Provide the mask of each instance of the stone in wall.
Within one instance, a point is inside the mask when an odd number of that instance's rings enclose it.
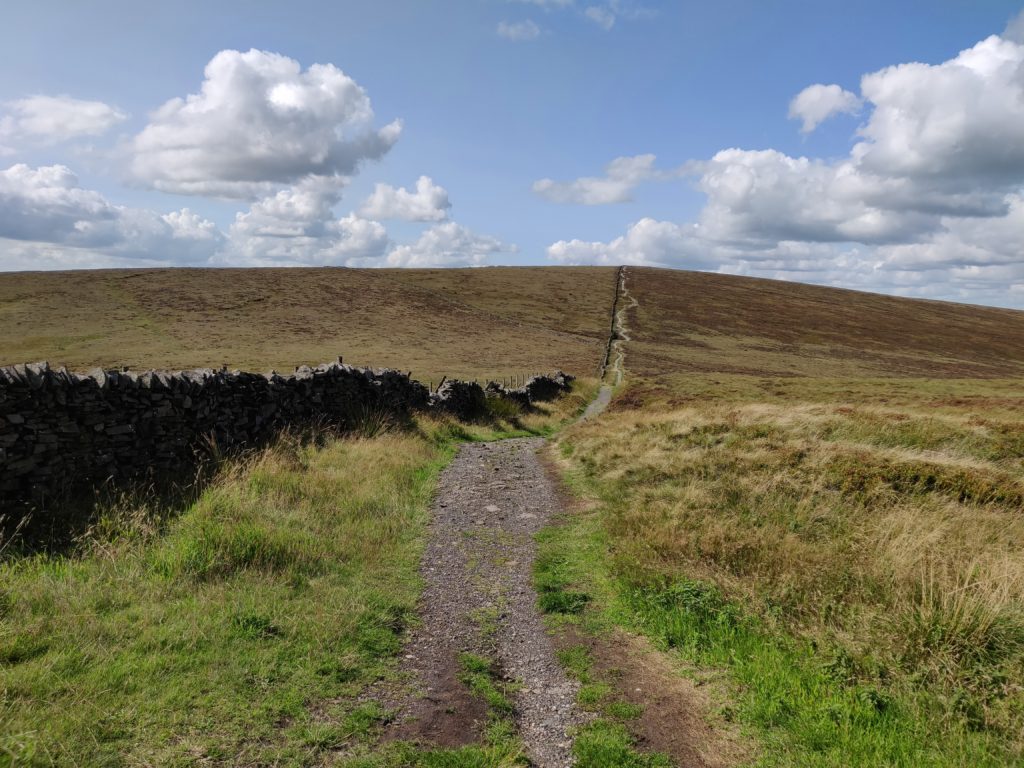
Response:
[[[453,380],[442,383],[430,397],[430,405],[434,409],[452,414],[461,419],[468,420],[480,417],[486,412],[486,398],[484,389],[478,383]]]
[[[485,391],[486,395],[490,397],[501,397],[515,402],[525,407],[530,407],[533,403],[552,400],[570,389],[574,377],[559,371],[549,376],[545,375],[531,377],[523,386],[516,388],[508,388],[497,382],[490,382]]]
[[[205,369],[178,372],[148,371],[141,373],[97,369],[83,376],[41,363],[0,368],[0,509],[27,504],[41,505],[75,487],[156,473],[173,472],[196,461],[196,453],[211,445],[222,451],[264,441],[285,427],[322,423],[343,428],[370,408],[398,414],[428,407],[428,388],[397,371],[361,369],[338,364],[303,366],[288,376]]]

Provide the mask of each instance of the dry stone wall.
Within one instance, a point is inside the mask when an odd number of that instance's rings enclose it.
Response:
[[[197,452],[213,447],[222,452],[266,441],[283,428],[321,423],[345,428],[369,410],[401,415],[431,407],[465,419],[479,416],[485,406],[485,390],[475,383],[448,382],[435,393],[399,371],[356,368],[338,363],[313,367],[302,366],[290,375],[204,369],[177,372],[149,371],[142,373],[96,369],[84,376],[43,363],[0,367],[0,514],[12,508],[43,506],[74,491],[107,482],[180,471],[196,462]],[[571,378],[559,373],[554,377],[536,377],[523,389],[545,395],[555,387],[567,388]],[[559,383],[537,385],[537,378]]]

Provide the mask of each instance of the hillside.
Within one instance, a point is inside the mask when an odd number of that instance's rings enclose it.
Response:
[[[41,360],[82,370],[95,365],[178,368],[222,365],[257,370],[330,360],[341,354],[351,363],[411,369],[423,378],[496,376],[559,367],[586,375],[595,369],[603,353],[614,283],[613,268],[561,267],[493,268],[479,269],[391,270],[315,269],[110,270],[5,274],[0,280],[0,364]],[[639,304],[631,313],[630,372],[641,377],[716,373],[757,376],[999,378],[1024,374],[1024,312],[901,298],[801,284],[715,274],[630,267],[631,293]]]
[[[633,315],[629,369],[639,375],[692,372],[772,376],[993,378],[1019,376],[1024,372],[1024,312],[935,301],[917,300],[832,288],[736,276],[630,267],[630,290],[639,303]]]
[[[762,752],[758,765],[857,766],[899,765],[988,766],[1020,765],[1024,755],[1020,716],[1024,709],[1024,365],[1024,313],[726,276],[627,268],[627,291],[638,303],[627,312],[626,383],[602,418],[568,429],[557,438],[567,471],[597,510],[568,522],[541,556],[572,589],[590,595],[595,617],[641,633],[709,681],[724,675],[734,696],[731,720],[751,727]]]
[[[420,271],[325,269],[230,269],[120,270],[4,274],[0,281],[0,365],[42,360],[80,370],[97,365],[164,368],[219,367],[290,370],[294,365],[334,360],[340,353],[349,363],[412,370],[418,378],[437,380],[442,375],[479,379],[558,368],[584,375],[593,374],[602,356],[614,286],[613,268],[569,270],[545,268]]]
[[[208,481],[161,496],[148,487],[98,494],[70,548],[52,554],[0,544],[0,685],[13,704],[0,714],[0,752],[27,764],[43,753],[55,764],[329,764],[366,767],[515,765],[536,744],[573,752],[582,766],[987,766],[1021,765],[1024,698],[1024,313],[718,275],[626,267],[612,359],[626,370],[607,410],[576,419],[597,389],[594,379],[578,381],[571,395],[529,410],[498,400],[478,422],[422,413],[398,424],[369,416],[348,436],[293,436],[225,463]],[[0,360],[48,359],[72,365],[286,367],[342,353],[351,362],[476,377],[555,366],[591,373],[603,355],[617,271],[606,267],[469,270],[161,270],[4,275],[0,280]],[[584,711],[594,718],[570,735],[567,724]]]

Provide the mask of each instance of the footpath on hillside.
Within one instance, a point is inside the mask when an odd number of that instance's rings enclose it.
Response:
[[[524,438],[464,445],[439,480],[421,571],[425,586],[420,608],[421,624],[410,634],[400,667],[407,684],[384,703],[396,713],[385,738],[453,748],[481,742],[488,715],[487,705],[463,684],[467,655],[492,660],[495,675],[513,684],[514,716],[530,762],[539,768],[557,768],[573,765],[571,729],[589,719],[575,704],[579,684],[567,676],[557,660],[554,644],[545,630],[531,579],[536,550],[534,535],[562,510],[555,482],[548,475],[538,456],[546,441],[542,438]],[[608,356],[601,391],[580,418],[595,418],[609,403],[614,385],[621,384],[624,354],[622,342],[628,339],[624,322],[627,309],[624,269],[620,269]]]

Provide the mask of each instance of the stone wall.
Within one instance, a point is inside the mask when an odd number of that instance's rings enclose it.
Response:
[[[197,453],[206,450],[228,451],[267,440],[283,428],[321,423],[344,428],[371,410],[403,415],[415,410],[433,408],[467,419],[481,415],[485,391],[476,383],[448,382],[435,393],[399,371],[362,369],[336,363],[298,369],[288,376],[205,369],[176,372],[150,371],[143,373],[96,370],[82,376],[41,363],[0,368],[0,511],[38,505],[105,482],[176,472],[196,463]],[[533,378],[537,395],[551,391],[551,384],[535,385],[540,378],[568,387],[564,376]]]

